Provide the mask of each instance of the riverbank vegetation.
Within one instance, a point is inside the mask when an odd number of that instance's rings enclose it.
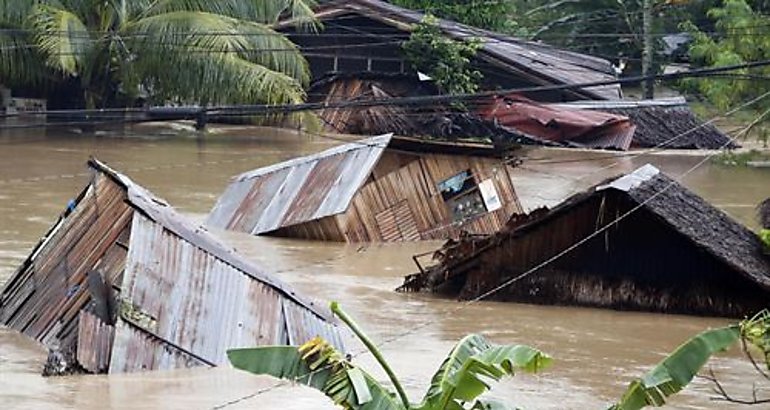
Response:
[[[291,380],[318,390],[344,409],[386,409],[411,410],[514,409],[510,404],[479,397],[490,388],[491,382],[496,382],[519,371],[538,372],[549,366],[553,360],[545,353],[526,345],[493,345],[481,335],[468,335],[455,345],[432,378],[427,392],[420,403],[411,403],[400,382],[377,347],[352,319],[333,301],[330,308],[353,332],[373,355],[388,376],[395,390],[395,394],[321,338],[315,338],[298,347],[284,346],[271,346],[229,350],[227,355],[234,367],[253,373]],[[704,331],[686,341],[644,375],[632,381],[617,403],[611,406],[611,410],[637,410],[649,406],[661,406],[672,396],[684,389],[695,377],[712,356],[740,343],[749,359],[760,374],[765,375],[750,351],[758,352],[770,370],[770,312],[762,311],[753,317],[731,325]],[[711,379],[715,384],[721,400],[754,404],[770,402],[755,396],[751,399],[743,400],[732,397],[711,374]]]

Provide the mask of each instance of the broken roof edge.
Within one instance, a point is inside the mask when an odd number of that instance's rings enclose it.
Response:
[[[645,164],[632,172],[616,178],[610,182],[595,186],[595,191],[600,191],[612,188],[620,191],[627,192],[638,187],[645,182],[660,174],[660,170],[651,164]]]
[[[542,53],[573,67],[573,71],[582,70],[600,75],[608,79],[617,77],[612,68],[612,63],[604,58],[562,49],[556,46],[515,37],[479,28],[444,18],[438,18],[436,22],[444,35],[456,40],[468,37],[475,37],[481,40],[482,46],[477,52],[477,57],[487,60],[490,64],[499,65],[498,59],[506,60],[505,66],[515,65],[517,70],[524,74],[539,76],[555,84],[567,85],[576,84],[566,79],[535,70],[529,65],[509,59],[509,53],[503,53],[493,49],[495,44],[519,47],[529,54]],[[333,0],[320,5],[314,11],[316,17],[319,21],[351,13],[356,13],[407,32],[411,32],[414,25],[418,24],[425,17],[426,13],[406,8],[381,0]],[[574,88],[571,92],[584,98],[593,98],[601,100],[614,100],[622,98],[622,90],[619,84],[610,84],[603,86]],[[285,28],[292,25],[292,19],[277,23],[276,28]]]
[[[676,97],[636,100],[584,100],[556,103],[545,103],[546,105],[557,108],[578,109],[592,110],[613,109],[647,108],[648,107],[668,107],[687,106],[687,100],[681,96]]]
[[[279,279],[271,276],[265,269],[248,260],[237,252],[234,248],[225,246],[222,242],[201,225],[196,225],[181,215],[170,205],[164,200],[157,197],[146,189],[135,183],[128,177],[118,172],[92,156],[88,161],[88,165],[92,170],[102,173],[127,190],[127,201],[134,208],[153,221],[160,224],[167,230],[185,241],[217,258],[255,280],[264,283],[295,302],[311,311],[320,318],[332,323],[337,323],[330,310],[323,309],[315,302],[302,296],[290,286]]]
[[[388,147],[393,136],[391,133],[381,135],[352,141],[316,153],[293,158],[285,161],[252,170],[238,175],[232,178],[231,182],[240,182],[262,176],[288,168],[293,167],[316,160],[333,156],[361,149],[372,148],[379,148],[381,152]]]

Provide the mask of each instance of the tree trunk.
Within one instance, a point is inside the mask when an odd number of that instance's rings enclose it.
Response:
[[[643,44],[642,67],[642,76],[646,77],[652,75],[653,55],[654,42],[652,30],[652,6],[653,0],[644,0],[643,9]],[[654,98],[654,79],[650,78],[646,78],[643,82],[643,95],[645,99],[650,99]]]

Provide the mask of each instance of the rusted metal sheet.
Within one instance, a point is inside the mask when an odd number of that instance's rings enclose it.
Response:
[[[207,219],[206,224],[210,226],[259,234],[344,212],[348,207],[354,195],[367,178],[391,139],[391,135],[383,135],[336,147],[317,154],[291,160],[240,175],[235,179],[220,198]]]
[[[510,95],[503,97],[493,97],[479,109],[479,115],[491,121],[495,121],[501,125],[540,139],[572,145],[596,148],[607,148],[621,150],[626,150],[630,148],[636,127],[627,117],[596,111],[576,109],[563,106],[551,105],[538,103],[518,95]]]
[[[122,372],[204,365],[218,365],[226,362],[226,349],[266,344],[302,343],[301,337],[325,336],[342,350],[342,343],[329,311],[302,296],[261,267],[247,260],[209,234],[205,229],[190,223],[165,202],[98,161],[91,160],[94,178],[79,197],[74,208],[66,212],[7,283],[0,299],[0,318],[4,324],[21,331],[57,351],[57,355],[91,372]]]
[[[317,154],[256,170],[237,177],[218,201],[207,220],[208,226],[261,234],[321,240],[346,241],[409,241],[452,237],[462,230],[475,233],[491,233],[500,228],[511,214],[521,209],[508,172],[509,164],[500,155],[512,153],[489,144],[429,141],[406,137],[382,136],[359,141]],[[474,185],[487,181],[499,194],[497,207],[474,214],[472,219],[454,220],[437,187],[442,181],[461,172],[468,172]]]
[[[615,101],[578,101],[549,105],[558,109],[575,109],[599,111],[628,117],[636,127],[633,138],[633,147],[664,147],[668,149],[714,149],[735,148],[740,147],[731,138],[711,123],[707,123],[699,119],[692,111],[683,97],[634,101],[625,100]]]

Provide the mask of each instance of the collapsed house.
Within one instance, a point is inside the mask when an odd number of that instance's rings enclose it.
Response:
[[[91,160],[92,178],[90,182],[38,244],[6,284],[0,295],[0,322],[42,343],[51,350],[47,371],[54,374],[74,372],[113,373],[197,366],[212,366],[227,363],[226,349],[262,345],[300,344],[318,335],[341,347],[342,343],[329,311],[303,297],[262,268],[243,258],[205,231],[179,215],[170,206],[124,176],[95,160]]]
[[[421,104],[418,98],[400,105],[371,105],[363,107],[335,107],[340,102],[381,100],[436,95],[441,92],[430,79],[412,69],[402,50],[402,46],[424,14],[378,0],[326,1],[315,10],[315,18],[324,25],[319,33],[298,30],[292,21],[282,21],[277,27],[299,46],[308,62],[311,73],[308,101],[325,105],[318,113],[328,131],[347,134],[376,135],[392,132],[404,136],[443,138],[493,138],[524,144],[627,150],[633,147],[698,148],[713,149],[736,146],[712,125],[698,121],[683,99],[652,100],[639,102],[623,100],[619,83],[592,87],[567,87],[548,91],[532,89],[539,86],[564,86],[613,81],[617,78],[612,64],[604,59],[560,49],[544,44],[520,39],[442,19],[437,19],[437,26],[446,37],[459,41],[478,39],[482,44],[470,64],[482,74],[480,90],[491,91],[530,88],[515,96],[507,95],[475,99],[465,107],[445,103]]]
[[[501,151],[485,144],[435,142],[383,135],[335,147],[320,153],[294,159],[245,173],[235,178],[220,197],[207,219],[206,224],[211,227],[250,233],[333,241],[410,241],[424,239],[446,238],[458,235],[461,230],[474,233],[492,233],[501,228],[512,214],[521,210],[508,172],[514,159],[501,158]]]
[[[502,127],[513,133],[523,134],[522,143],[547,141],[560,146],[622,150],[654,147],[672,149],[720,149],[738,147],[730,138],[711,124],[700,121],[690,109],[683,97],[675,98],[635,101],[620,100],[614,101],[577,101],[555,104],[540,103],[515,94],[488,99],[477,111],[478,117]]]
[[[407,9],[379,0],[337,0],[323,3],[314,10],[316,19],[323,24],[323,30],[318,33],[297,29],[293,21],[283,21],[276,27],[299,46],[308,62],[313,81],[332,73],[366,73],[393,74],[414,73],[402,52],[401,43],[407,41],[414,26],[426,16],[422,13]],[[483,74],[482,89],[515,88],[545,85],[565,85],[615,80],[615,72],[610,62],[600,58],[560,49],[540,43],[528,41],[438,18],[437,25],[446,37],[459,41],[475,38],[482,44],[471,64]],[[610,100],[622,98],[619,83],[600,86],[531,93],[526,95],[537,100],[555,102],[588,99]]]
[[[710,122],[701,121],[689,107],[684,97],[673,97],[648,100],[635,101],[629,100],[607,101],[577,101],[550,105],[555,108],[600,112],[627,117],[635,127],[631,147],[645,148],[656,147],[671,149],[713,149],[736,148],[740,147],[733,140]]]
[[[434,254],[439,263],[408,277],[400,290],[427,290],[472,299],[501,286],[490,298],[529,303],[575,305],[631,310],[739,317],[767,308],[770,300],[770,259],[762,255],[762,246],[757,235],[650,165],[646,165],[625,176],[606,181],[570,198],[552,209],[541,209],[526,215],[515,215],[499,233],[486,236],[470,236],[448,243]]]
[[[633,148],[706,149],[738,148],[737,144],[727,135],[710,123],[699,120],[682,97],[639,101],[577,101],[562,103],[540,103],[516,94],[484,98],[476,101],[476,108],[470,111],[457,110],[439,106],[424,108],[393,105],[378,105],[340,109],[326,107],[318,112],[329,131],[348,134],[378,134],[393,132],[399,135],[450,139],[471,138],[520,144],[618,150],[628,150]],[[322,98],[326,106],[342,101],[358,101],[417,96],[430,94],[431,85],[402,75],[396,76],[367,75],[363,76],[337,75],[327,81],[322,81],[310,88],[311,98]]]

